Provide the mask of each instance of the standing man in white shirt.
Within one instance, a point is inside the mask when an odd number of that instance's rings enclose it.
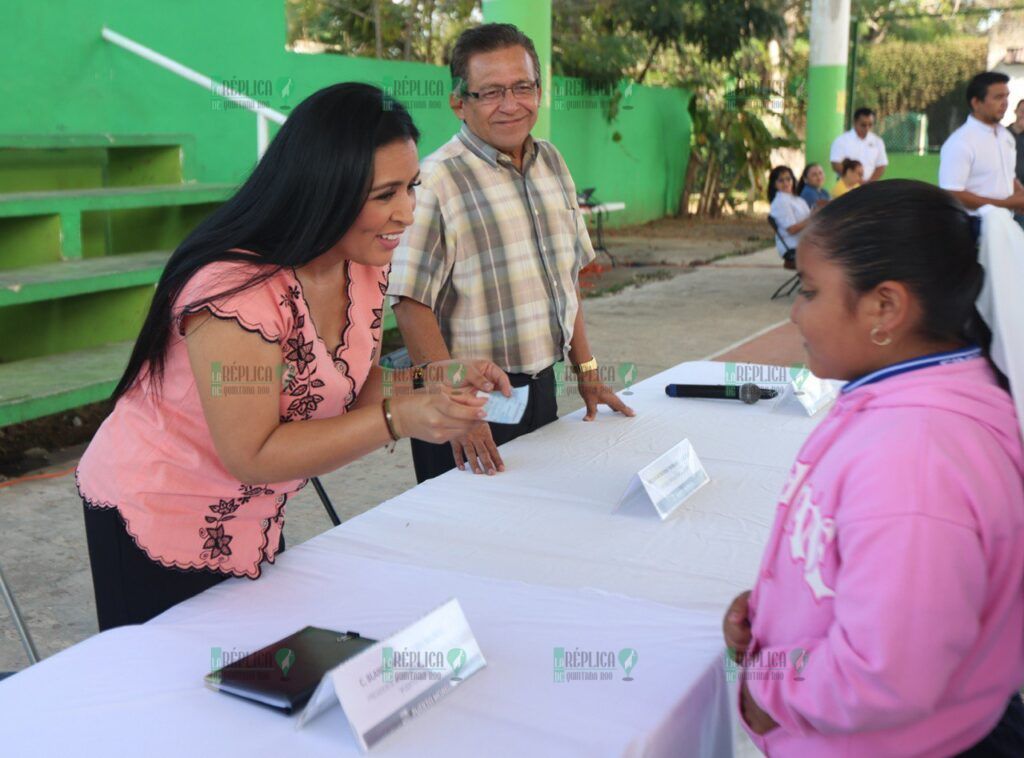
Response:
[[[1020,223],[1020,214],[1024,212],[1024,188],[1015,176],[1016,144],[1013,134],[1000,123],[1007,109],[1009,93],[1008,78],[1004,73],[984,72],[973,77],[967,88],[967,99],[971,112],[964,124],[950,135],[942,147],[940,155],[939,185],[957,198],[973,216],[977,216],[977,209],[985,204],[1010,209]]]
[[[842,165],[844,158],[858,161],[863,165],[864,184],[882,179],[888,160],[883,140],[872,132],[875,121],[875,112],[869,108],[862,107],[855,111],[853,117],[853,128],[839,135],[832,144],[830,152],[830,162],[837,175],[842,175]]]

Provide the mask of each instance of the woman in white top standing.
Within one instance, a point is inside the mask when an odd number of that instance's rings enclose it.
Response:
[[[794,252],[797,246],[800,234],[808,222],[811,212],[806,202],[794,193],[797,183],[793,171],[787,166],[782,165],[772,169],[769,176],[768,197],[770,204],[770,215],[777,227],[776,247],[788,268],[795,268]]]

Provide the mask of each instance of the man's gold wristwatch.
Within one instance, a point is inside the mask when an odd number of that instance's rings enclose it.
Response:
[[[593,371],[598,370],[598,363],[596,357],[592,357],[591,359],[581,364],[572,364],[572,369],[575,374],[579,375]]]

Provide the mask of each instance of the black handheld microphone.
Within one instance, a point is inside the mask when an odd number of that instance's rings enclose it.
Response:
[[[712,399],[735,399],[751,405],[761,399],[769,399],[777,396],[777,390],[762,388],[752,383],[746,383],[741,385],[709,385],[687,384],[668,384],[665,389],[666,394],[671,397],[701,398]]]

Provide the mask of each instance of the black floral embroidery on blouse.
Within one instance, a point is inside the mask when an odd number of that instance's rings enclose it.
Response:
[[[376,358],[380,347],[383,315],[383,301],[380,308],[371,309],[374,318],[371,326],[373,342],[373,346],[371,354],[371,365]],[[377,284],[382,297],[386,297],[391,266],[389,265],[381,271],[381,278]]]
[[[305,326],[305,317],[299,311],[298,302],[301,297],[300,289],[295,285],[287,287],[287,294],[282,297],[281,304],[288,307],[292,314],[294,325],[294,337],[286,339],[285,344],[287,351],[284,356],[289,368],[284,390],[289,397],[294,398],[280,419],[282,423],[297,420],[307,420],[311,418],[320,403],[324,401],[324,396],[313,391],[325,386],[325,382],[315,376],[317,370],[313,339],[307,340],[303,330]]]
[[[242,494],[228,499],[222,499],[216,504],[208,506],[209,510],[218,515],[214,516],[207,515],[203,518],[209,526],[199,529],[199,536],[204,540],[201,550],[201,556],[202,560],[222,562],[232,555],[232,551],[230,547],[233,537],[225,532],[225,523],[236,518],[235,511],[255,497],[261,495],[273,495],[274,491],[268,487],[241,484],[239,488]]]
[[[315,361],[312,341],[304,342],[304,337],[301,333],[295,338],[290,338],[286,340],[286,344],[291,350],[285,355],[285,359],[295,363],[298,373],[304,373],[307,367]]]

